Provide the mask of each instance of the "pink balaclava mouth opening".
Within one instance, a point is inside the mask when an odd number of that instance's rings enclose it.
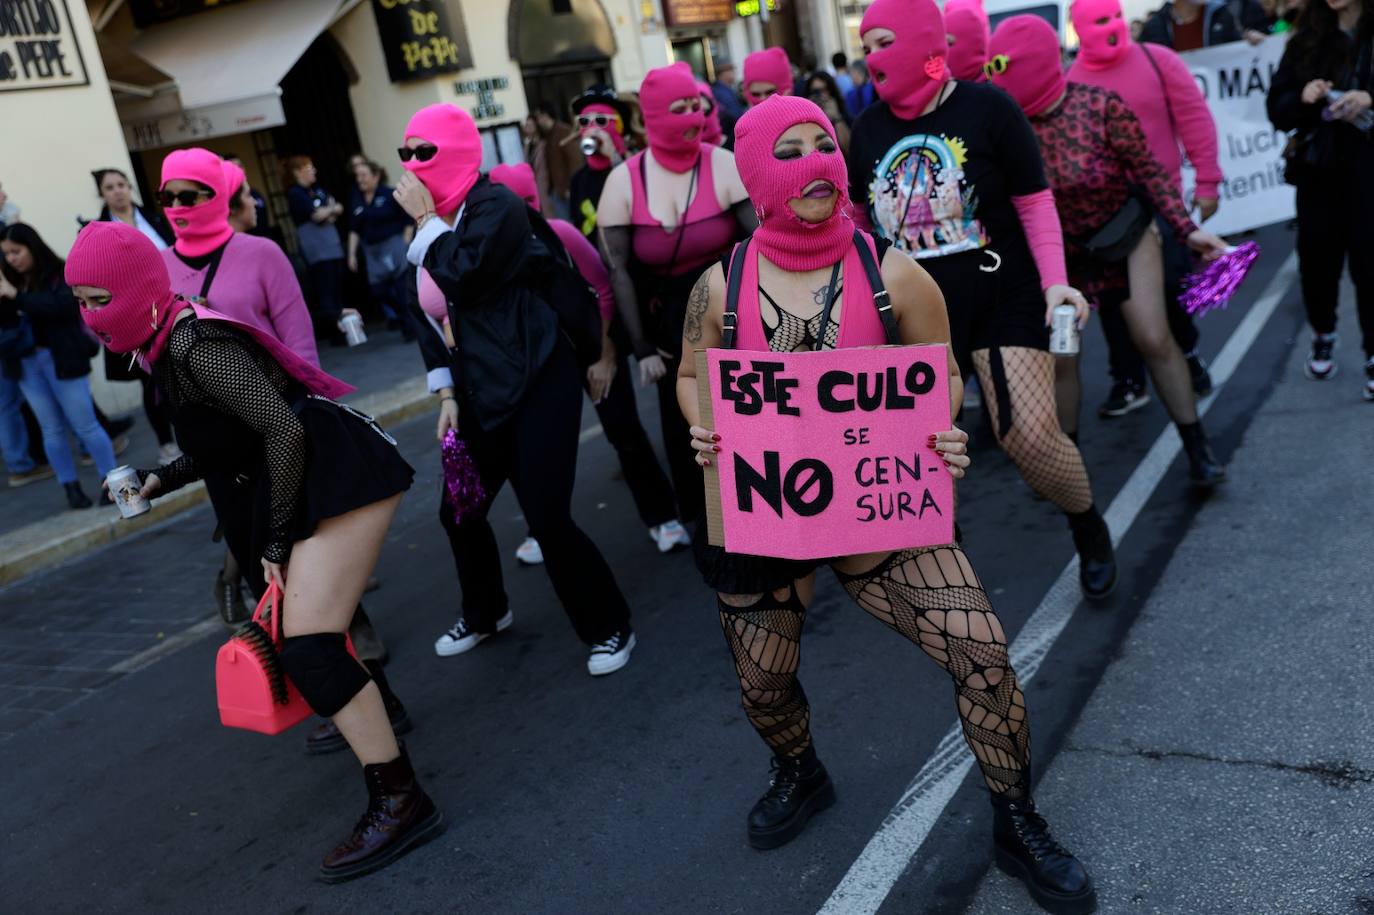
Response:
[[[165,346],[175,313],[188,304],[174,297],[167,268],[159,251],[141,231],[118,221],[88,223],[80,232],[66,262],[64,276],[68,286],[89,286],[106,289],[111,295],[110,303],[97,310],[81,309],[82,320],[114,353],[130,353],[141,350],[150,363],[155,362]]]
[[[702,98],[704,109],[709,106],[710,113],[706,114],[701,139],[706,145],[715,146],[720,145],[724,137],[723,130],[720,123],[719,111],[710,86],[702,81],[697,81],[698,93]]]
[[[608,135],[617,152],[623,159],[626,155],[627,147],[623,131],[626,126],[621,119],[620,112],[610,105],[597,103],[585,105],[580,114],[589,115],[601,115],[610,117],[614,123],[603,131]],[[611,167],[611,158],[602,154],[596,153],[586,157],[587,165],[595,171],[605,171]],[[594,124],[580,129],[579,134],[584,137],[598,129]],[[620,123],[620,128],[615,127],[615,123]]]
[[[1088,70],[1106,70],[1118,62],[1128,53],[1131,43],[1130,31],[1123,17],[1119,0],[1075,0],[1070,9],[1071,21],[1080,41],[1079,59]]]
[[[964,4],[955,7],[952,1],[945,6],[944,17],[949,44],[948,57],[948,66],[955,79],[980,82],[985,80],[984,65],[990,57],[989,48],[990,37],[988,19],[980,5]]]
[[[896,39],[887,47],[867,53],[866,61],[877,94],[900,117],[907,120],[918,118],[950,78],[946,62],[949,48],[943,16],[933,0],[876,0],[864,14],[860,27],[861,37],[871,29],[882,28],[892,31]]]
[[[816,150],[797,159],[777,159],[773,152],[778,139],[794,125],[812,123],[825,131],[835,142],[834,129],[825,113],[809,99],[776,95],[747,110],[736,125],[735,157],[742,182],[760,217],[760,226],[753,232],[753,242],[767,258],[784,269],[796,271],[816,269],[838,262],[851,245],[855,226],[849,212],[847,167],[837,144],[830,154]],[[832,216],[820,223],[805,222],[789,207],[789,201],[803,197],[803,191],[819,179],[829,182],[837,194]]]
[[[774,84],[778,95],[791,95],[793,80],[790,61],[784,48],[773,47],[747,55],[743,63],[743,73],[741,86],[746,100],[750,106],[760,103],[766,97],[753,94],[750,87],[756,82]]]
[[[993,76],[992,81],[1011,95],[1029,118],[1042,113],[1064,95],[1067,86],[1057,34],[1052,26],[1039,16],[1027,14],[1009,18],[1000,23],[993,36],[990,48],[992,56],[1005,55],[1007,62],[1005,71]]]
[[[495,166],[488,174],[489,180],[506,187],[517,195],[532,209],[539,210],[541,205],[540,196],[534,172],[530,165],[524,162],[515,164],[503,164]]]
[[[414,113],[406,128],[404,139],[418,138],[439,148],[437,154],[430,161],[422,162],[415,158],[402,163],[403,167],[417,176],[434,197],[436,212],[442,217],[457,211],[478,178],[482,157],[481,140],[471,116],[453,104],[441,103],[427,106]]]
[[[228,221],[230,195],[235,187],[226,187],[225,161],[217,154],[201,147],[171,151],[163,160],[161,174],[161,187],[165,189],[168,183],[175,180],[185,180],[199,183],[214,192],[214,196],[190,207],[174,206],[165,208],[164,213],[170,221],[176,237],[175,250],[186,257],[198,257],[208,254],[226,243],[234,235]],[[187,225],[178,225],[183,220]]]
[[[680,61],[671,65],[650,70],[641,84],[639,98],[649,146],[657,162],[670,171],[681,173],[688,171],[696,164],[702,148],[702,134],[705,118],[701,110],[695,78],[687,63]],[[698,109],[675,113],[670,110],[671,105],[681,99],[696,101]]]

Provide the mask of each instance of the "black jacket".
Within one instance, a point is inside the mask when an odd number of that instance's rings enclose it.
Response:
[[[487,431],[495,428],[517,411],[532,382],[552,353],[560,332],[557,317],[544,297],[553,264],[548,248],[534,236],[525,203],[507,189],[481,177],[467,195],[462,217],[455,230],[441,235],[429,248],[423,265],[447,299],[456,347],[449,353],[419,308],[415,270],[409,272],[407,304],[420,330],[419,343],[427,370],[446,366],[451,369],[463,414]]]
[[[174,231],[162,214],[154,210],[148,210],[134,203],[134,208],[143,216],[167,245],[172,246],[175,242]],[[111,212],[107,204],[101,211],[97,221],[114,221]]]
[[[1243,34],[1236,19],[1224,3],[1219,0],[1210,0],[1202,12],[1204,18],[1203,33],[1204,48],[1240,40]],[[1174,21],[1172,17],[1172,2],[1165,4],[1150,17],[1139,36],[1139,41],[1159,44],[1170,48],[1174,48]]]
[[[1290,38],[1265,100],[1268,116],[1276,129],[1296,132],[1298,147],[1288,173],[1290,182],[1299,183],[1316,169],[1374,168],[1374,139],[1346,122],[1322,120],[1321,113],[1328,103],[1304,104],[1301,97],[1304,87],[1314,79],[1327,79],[1340,89],[1359,89],[1374,93],[1374,40],[1367,32],[1357,48],[1344,33],[1337,32],[1326,39],[1326,46],[1313,48],[1300,32]]]
[[[58,379],[72,379],[86,376],[91,370],[90,363],[100,346],[86,330],[80,316],[79,306],[70,289],[58,276],[52,282],[32,291],[21,291],[16,299],[0,299],[0,326],[11,327],[17,325],[21,312],[29,321],[33,330],[36,346],[49,349],[53,355]],[[4,377],[17,380],[23,370],[19,359],[6,359],[3,365]]]

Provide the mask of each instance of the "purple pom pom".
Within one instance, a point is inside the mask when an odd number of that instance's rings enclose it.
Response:
[[[454,523],[461,523],[468,514],[481,509],[486,501],[486,494],[474,461],[463,440],[459,438],[455,430],[448,429],[442,443],[442,461],[445,500],[452,512]]]
[[[1198,316],[1217,308],[1225,308],[1260,254],[1260,247],[1257,242],[1248,241],[1231,249],[1196,273],[1192,274],[1183,281],[1186,288],[1179,298],[1180,303],[1188,314]]]

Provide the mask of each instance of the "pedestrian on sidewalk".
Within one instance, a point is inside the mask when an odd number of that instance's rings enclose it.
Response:
[[[1330,380],[1338,371],[1334,357],[1340,279],[1347,260],[1355,294],[1366,364],[1362,390],[1364,400],[1374,401],[1374,220],[1374,136],[1367,125],[1374,88],[1374,15],[1358,0],[1308,0],[1287,45],[1267,99],[1268,114],[1276,129],[1294,132],[1289,151],[1285,151],[1287,181],[1296,186],[1297,250],[1303,300],[1313,337],[1305,371],[1312,380]],[[1332,92],[1343,93],[1333,101]]]
[[[935,0],[877,0],[864,15],[861,34],[880,99],[855,123],[850,156],[850,199],[869,205],[855,214],[925,267],[941,288],[949,313],[954,351],[964,375],[976,373],[997,441],[1034,491],[1055,504],[1066,516],[1080,560],[1080,586],[1088,599],[1105,599],[1115,587],[1118,569],[1109,529],[1094,502],[1091,482],[1078,446],[1060,428],[1056,411],[1054,358],[1048,353],[1050,313],[1061,304],[1075,307],[1079,327],[1088,319],[1088,302],[1067,281],[1061,228],[1033,130],[1015,102],[995,86],[951,80],[946,67],[947,33]]]
[[[771,47],[750,54],[744,59],[742,84],[744,97],[750,107],[775,94],[791,95],[794,83],[792,66],[785,49],[781,47]]]
[[[79,483],[76,462],[67,437],[71,429],[103,478],[115,467],[115,452],[111,439],[98,422],[88,380],[91,361],[100,347],[82,326],[78,306],[62,276],[63,262],[31,226],[18,221],[0,230],[0,252],[5,260],[0,267],[0,328],[27,329],[27,346],[17,342],[3,361],[0,371],[17,385],[36,416],[43,433],[44,450],[72,509],[90,508],[92,502]],[[111,504],[107,493],[100,498],[101,505]]]
[[[363,160],[355,165],[353,171],[357,185],[356,202],[350,214],[347,261],[350,272],[364,271],[373,297],[380,307],[390,329],[399,330],[407,343],[415,339],[405,304],[405,283],[410,272],[405,255],[413,230],[413,222],[395,201],[393,188],[383,182],[383,169],[373,160]]]
[[[629,607],[604,556],[570,516],[580,425],[581,374],[572,347],[548,299],[547,285],[554,275],[551,251],[533,237],[526,205],[511,192],[480,176],[481,140],[470,115],[452,104],[424,107],[410,119],[399,154],[407,174],[397,183],[396,200],[417,222],[407,259],[418,268],[417,297],[427,312],[447,315],[456,345],[447,351],[447,364],[430,372],[430,386],[441,396],[437,433],[441,441],[450,429],[461,436],[481,478],[486,502],[457,521],[441,498],[440,518],[449,536],[463,594],[463,615],[435,645],[440,655],[463,653],[513,623],[495,539],[486,513],[505,482],[510,481],[531,531],[541,546],[549,578],[580,639],[590,647],[587,672],[596,676],[617,671],[628,662],[635,643]]]
[[[1140,123],[1119,96],[1097,87],[1066,82],[1056,30],[1038,15],[1018,15],[1001,22],[991,40],[990,81],[1010,94],[1029,118],[1035,132],[1064,233],[1069,281],[1097,303],[1099,311],[1120,310],[1183,442],[1193,486],[1208,488],[1225,480],[1225,469],[1215,456],[1199,419],[1187,364],[1168,327],[1160,237],[1152,230],[1151,211],[1161,214],[1176,236],[1208,260],[1225,253],[1227,243],[1193,223],[1176,185],[1151,154]],[[1057,401],[1061,428],[1076,441],[1080,398],[1079,355],[1056,357]],[[1121,237],[1103,238],[1101,234],[1124,211],[1135,219]]]
[[[685,62],[651,70],[641,86],[640,97],[650,148],[631,157],[611,172],[598,211],[603,255],[610,270],[618,312],[638,362],[641,385],[657,384],[663,439],[678,506],[678,518],[691,525],[704,514],[704,492],[690,450],[680,445],[686,438],[686,424],[676,406],[676,376],[688,296],[699,271],[717,259],[757,225],[757,219],[738,176],[732,153],[720,147],[706,146],[699,140],[704,119],[694,77]]]
[[[324,336],[335,346],[342,346],[346,342],[339,324],[345,311],[342,295],[344,253],[336,222],[345,211],[342,205],[318,184],[316,168],[308,155],[294,155],[286,158],[283,167],[289,210],[294,223],[300,252],[308,267],[317,309],[317,319]]]
[[[55,475],[52,468],[46,463],[35,458],[31,452],[31,443],[27,427],[26,406],[17,380],[8,377],[0,370],[0,457],[3,457],[8,475],[8,485],[14,489]],[[0,325],[0,335],[7,329]],[[18,329],[12,326],[11,332]]]
[[[283,588],[281,668],[317,714],[333,719],[363,766],[370,804],[350,836],[326,855],[319,873],[327,883],[347,880],[381,868],[441,831],[443,818],[424,791],[388,720],[385,680],[379,665],[365,665],[348,654],[345,635],[403,493],[414,475],[391,439],[371,418],[329,399],[350,391],[256,327],[192,304],[173,292],[166,266],[149,240],[122,223],[94,223],[81,231],[66,269],[87,325],[116,352],[136,354],[150,366],[168,401],[185,454],[172,464],[138,472],[145,499],[168,493],[198,478],[214,476],[251,481],[239,496],[263,507],[254,517],[254,559],[265,578]]]
[[[812,814],[834,803],[834,788],[812,742],[810,706],[797,676],[805,615],[814,590],[816,569],[828,563],[846,592],[866,612],[918,645],[952,677],[963,732],[992,795],[994,850],[999,863],[1026,883],[1035,899],[1055,911],[1091,912],[1096,892],[1084,867],[1055,841],[1031,797],[1030,742],[1026,703],[1009,660],[1005,631],[963,549],[953,544],[815,561],[780,560],[707,549],[701,571],[717,595],[718,616],[733,657],[747,717],[773,754],[771,784],[746,818],[749,844],[762,849],[779,847],[797,837]],[[950,329],[940,290],[928,274],[902,253],[858,230],[849,215],[845,164],[826,114],[805,98],[772,98],[751,108],[737,126],[737,152],[744,185],[763,213],[760,229],[736,248],[728,266],[736,293],[727,295],[727,271],[713,264],[692,291],[683,349],[690,350],[736,346],[746,351],[791,352],[849,347],[950,342]],[[698,464],[727,459],[731,444],[701,425],[695,362],[683,360],[679,377],[679,404],[688,421]],[[930,437],[929,444],[958,480],[969,465],[966,432],[953,428]],[[951,352],[948,362],[951,416],[960,409],[960,369]],[[871,288],[870,270],[878,275],[880,288]],[[880,298],[891,305],[889,313],[878,310]],[[726,313],[736,318],[728,332]]]
[[[1089,84],[1117,93],[1140,121],[1153,155],[1182,190],[1181,166],[1184,152],[1196,171],[1196,189],[1189,207],[1196,206],[1202,224],[1218,211],[1218,186],[1223,177],[1218,160],[1218,133],[1206,101],[1186,64],[1171,48],[1132,41],[1118,0],[1075,0],[1069,11],[1081,43],[1079,53],[1068,74],[1069,81]],[[1182,281],[1193,269],[1193,257],[1184,240],[1176,237],[1167,222],[1156,215],[1155,226],[1162,237],[1166,276],[1165,294],[1171,331],[1188,362],[1194,392],[1199,398],[1211,392],[1213,382],[1199,351],[1199,333],[1194,320],[1178,303]],[[1115,382],[1107,399],[1099,408],[1099,416],[1121,416],[1149,404],[1144,365],[1119,309],[1109,309],[1102,314],[1102,331],[1108,343],[1110,372]]]

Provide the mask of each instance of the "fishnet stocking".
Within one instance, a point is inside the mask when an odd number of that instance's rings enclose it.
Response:
[[[759,734],[778,757],[796,756],[810,746],[809,705],[796,674],[800,661],[800,641],[806,610],[794,586],[789,586],[783,598],[776,597],[781,591],[753,599],[722,595],[718,600],[722,627],[734,657],[747,716]],[[726,601],[751,601],[742,607]]]
[[[998,442],[1034,491],[1053,502],[1066,513],[1075,514],[1087,511],[1093,504],[1091,486],[1079,449],[1060,428],[1056,407],[1054,357],[1046,352],[1023,347],[1001,347],[1000,353],[1010,410],[1009,427],[1004,430],[999,421],[1004,404],[993,369],[990,349],[982,349],[971,353],[983,392],[993,428],[998,431]]]
[[[1029,794],[1030,739],[1024,697],[1009,663],[1006,638],[997,616],[963,551],[955,546],[935,549],[910,549],[891,554],[867,572],[852,575],[836,569],[837,576],[851,597],[866,611],[917,644],[951,676],[955,684],[957,710],[966,741],[979,764],[988,787],[995,794],[1015,799]]]

